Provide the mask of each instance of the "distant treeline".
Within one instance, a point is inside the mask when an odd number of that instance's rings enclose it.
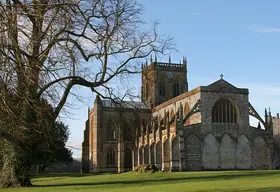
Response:
[[[81,159],[76,159],[74,158],[72,162],[67,164],[61,164],[53,165],[46,167],[46,168],[43,174],[64,173],[81,173],[82,164],[81,163]],[[36,167],[34,167],[32,171],[33,174],[36,174]]]

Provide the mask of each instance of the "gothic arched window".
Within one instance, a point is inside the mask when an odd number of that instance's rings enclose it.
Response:
[[[237,110],[235,104],[233,104],[230,100],[226,99],[219,99],[214,105],[213,109],[212,110],[212,122],[217,123],[236,123],[237,121]]]
[[[107,149],[107,167],[115,167],[116,165],[115,152],[114,148],[110,147]]]
[[[115,127],[114,127],[112,122],[109,122],[107,128],[107,139],[110,140],[116,140],[116,132]]]

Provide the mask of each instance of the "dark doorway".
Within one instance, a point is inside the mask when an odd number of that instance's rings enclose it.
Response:
[[[125,171],[129,171],[132,170],[132,150],[131,150],[128,148],[125,149],[124,158],[124,165]]]

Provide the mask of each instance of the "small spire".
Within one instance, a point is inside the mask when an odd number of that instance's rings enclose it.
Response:
[[[186,57],[183,57],[183,65],[187,65],[187,61]]]
[[[265,123],[269,122],[268,121],[268,117],[267,110],[265,107]]]
[[[146,59],[146,66],[148,64],[147,57]]]
[[[153,58],[151,53],[150,58],[150,63],[153,63]]]
[[[259,121],[258,124],[257,128],[260,129],[261,129],[261,126]]]
[[[169,54],[169,63],[171,63],[171,58]]]
[[[269,119],[269,123],[271,127],[272,124],[272,117],[270,107],[269,108],[269,113],[268,111]]]
[[[220,75],[221,79],[223,79],[223,74]]]
[[[142,71],[144,67],[144,66],[143,62],[142,65]]]
[[[157,62],[157,55],[155,53],[155,62]]]

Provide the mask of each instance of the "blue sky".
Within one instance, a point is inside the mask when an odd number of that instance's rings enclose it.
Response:
[[[224,79],[236,86],[249,89],[249,97],[252,104],[261,116],[263,116],[265,107],[270,107],[273,115],[280,111],[280,88],[278,78],[279,78],[280,50],[280,1],[274,0],[267,1],[255,0],[249,0],[245,1],[241,0],[230,1],[218,0],[168,0],[141,0],[145,9],[143,20],[149,22],[160,21],[159,31],[173,37],[175,42],[177,51],[171,54],[172,62],[178,62],[185,55],[188,61],[188,74],[189,88],[192,89],[201,85],[207,85],[220,78],[221,72],[224,76]],[[87,118],[87,108],[93,104],[94,96],[88,89],[79,88],[79,92],[85,97],[83,103],[75,101],[67,118],[63,119],[69,126],[71,133],[68,144],[75,147],[80,148],[83,138],[84,123]],[[134,83],[137,91],[141,82],[138,76]],[[74,150],[74,156],[78,158],[82,152],[78,150]],[[163,61],[168,61],[168,55],[157,59]]]

